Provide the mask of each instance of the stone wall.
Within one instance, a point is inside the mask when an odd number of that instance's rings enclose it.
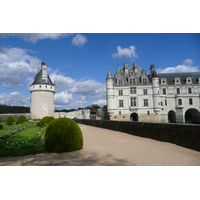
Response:
[[[70,118],[72,119],[76,118],[81,119],[90,119],[90,110],[88,109],[81,109],[83,110],[78,110],[70,112],[55,112],[54,115],[55,118],[64,117]]]
[[[0,114],[0,120],[7,120],[5,119],[9,116],[12,116],[17,120],[19,116],[23,115],[24,116],[28,119],[30,118],[30,113],[11,113],[7,114]]]
[[[165,142],[169,142],[181,146],[195,150],[200,151],[200,125],[179,124],[155,123],[132,122],[121,121],[99,120],[74,119],[77,123],[89,125],[108,129],[119,131],[138,136],[143,137],[149,138]]]

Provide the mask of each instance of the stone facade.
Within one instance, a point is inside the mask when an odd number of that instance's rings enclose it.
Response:
[[[133,63],[133,67],[128,67],[128,63],[125,63],[123,68],[118,68],[116,73],[113,77],[109,70],[106,80],[107,107],[110,118],[110,120],[131,121],[152,122],[160,122],[164,123],[168,122],[181,123],[200,123],[200,115],[199,111],[200,107],[200,72],[176,73],[157,73],[154,65],[150,65],[150,73],[146,73],[142,67],[139,67],[137,63]]]

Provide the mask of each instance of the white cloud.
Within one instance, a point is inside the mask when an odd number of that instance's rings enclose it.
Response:
[[[174,67],[168,67],[164,69],[159,68],[157,71],[160,73],[168,73],[183,72],[197,72],[199,71],[198,66],[194,67],[195,66],[190,66],[192,65],[194,61],[191,59],[185,59],[187,60],[183,61],[182,65],[178,65]]]
[[[75,45],[79,46],[84,45],[87,41],[88,43],[86,36],[79,34],[77,34],[72,40],[72,44]]]
[[[89,101],[91,100],[98,99],[96,100],[101,99],[106,97],[106,91],[105,84],[103,84],[91,79],[83,80],[75,80],[69,77],[67,77],[57,71],[58,72],[54,71],[50,76],[52,80],[56,82],[56,90],[63,90],[66,92],[61,92],[57,94],[56,95],[56,107],[63,105],[67,106],[67,108],[76,108],[81,107]]]
[[[72,94],[70,94],[66,91],[61,91],[63,92],[57,93],[55,95],[55,101],[56,107],[59,107],[70,103],[73,98],[72,99]]]
[[[138,57],[137,53],[136,55],[136,50],[135,46],[131,45],[133,46],[131,46],[128,48],[123,48],[119,46],[117,46],[117,53],[113,54],[112,55],[113,58],[124,58],[122,57],[128,58],[132,58],[134,59]]]
[[[64,33],[9,33],[5,34],[7,33],[2,33],[1,35],[0,33],[0,38],[13,37],[18,37],[22,39],[27,42],[35,43],[39,40],[47,39],[51,39],[54,40],[59,39],[61,38],[70,36],[72,34]]]
[[[95,104],[96,104],[100,106],[101,107],[107,105],[107,101],[104,99],[103,101],[102,99],[94,102],[92,103]]]
[[[75,83],[76,81],[69,77],[65,77],[64,75],[60,74],[58,74],[59,72],[58,73],[54,71],[54,73],[53,71],[50,75],[51,80],[56,83],[56,89],[59,90],[67,90],[67,89],[72,87]]]
[[[3,104],[13,106],[29,106],[29,100],[30,98],[18,92],[13,92],[9,94],[1,93],[0,94],[0,103]]]
[[[35,57],[29,55],[28,52],[32,52],[30,50],[18,48],[1,48],[0,51],[0,84],[5,88],[12,88],[17,87],[22,85],[25,78],[32,73],[36,73],[38,68],[40,65],[41,60]]]

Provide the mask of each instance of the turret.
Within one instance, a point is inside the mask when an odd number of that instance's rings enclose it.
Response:
[[[113,109],[114,97],[114,91],[113,87],[114,81],[110,71],[109,69],[108,74],[106,80],[106,95],[107,105],[107,109],[110,116],[112,113],[111,109],[112,110]]]
[[[161,108],[160,107],[160,101],[159,86],[159,78],[154,65],[151,65],[150,69],[151,71],[151,75],[153,87],[153,108],[155,113],[157,114],[159,113]]]
[[[45,116],[54,116],[54,100],[55,88],[55,84],[53,83],[48,75],[48,65],[47,65],[43,62],[42,61],[40,71],[37,73],[32,84],[30,85],[31,99],[30,105],[31,119],[35,119],[42,118]]]

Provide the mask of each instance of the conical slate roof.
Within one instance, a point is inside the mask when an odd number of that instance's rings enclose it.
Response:
[[[48,76],[47,80],[43,80],[42,77],[42,68],[36,75],[32,84],[31,85],[41,84],[50,85],[54,86],[54,85],[49,76]]]

